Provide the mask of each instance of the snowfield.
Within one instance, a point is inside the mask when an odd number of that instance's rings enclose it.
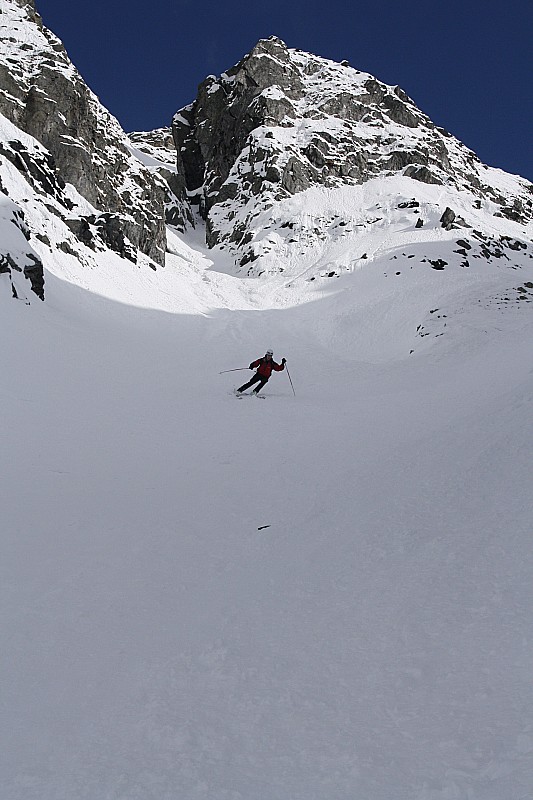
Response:
[[[170,232],[167,267],[156,271],[103,253],[83,265],[64,252],[46,266],[46,303],[13,301],[6,275],[0,275],[0,306],[4,346],[0,349],[1,529],[2,720],[0,798],[14,800],[526,800],[533,785],[532,607],[533,302],[533,260],[473,260],[467,270],[453,252],[460,230],[447,234],[437,225],[420,242],[401,240],[381,248],[383,230],[364,234],[368,264],[350,262],[351,249],[334,243],[304,264],[260,280],[235,278],[220,257]],[[287,360],[297,396],[284,373],[275,373],[264,391],[268,399],[237,402],[232,392],[251,372],[218,372],[245,366],[270,346]],[[447,246],[451,259],[443,271],[422,260],[442,255]],[[335,277],[320,277],[329,258]]]
[[[290,49],[279,39],[262,40],[238,66],[200,88],[198,99],[174,118],[181,125],[127,136],[85,85],[57,38],[43,28],[31,2],[0,0],[1,111],[0,129],[0,800],[531,800],[533,783],[533,349],[533,238],[531,186],[523,179],[483,165],[473,153],[419,111],[404,93],[352,68]],[[246,366],[270,347],[291,373],[274,373],[261,399],[236,399],[233,390],[252,375]],[[136,250],[163,260],[163,199],[172,228],[168,229],[164,268]],[[196,201],[209,213],[194,229]],[[50,151],[14,124],[40,135]]]

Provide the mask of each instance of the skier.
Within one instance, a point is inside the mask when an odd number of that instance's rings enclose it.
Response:
[[[238,395],[257,382],[258,386],[252,391],[256,396],[268,381],[273,370],[277,371],[281,371],[285,368],[286,359],[282,358],[281,364],[277,364],[273,359],[273,350],[269,348],[266,352],[264,357],[254,360],[249,366],[250,369],[257,369],[256,374],[251,379],[236,390]]]

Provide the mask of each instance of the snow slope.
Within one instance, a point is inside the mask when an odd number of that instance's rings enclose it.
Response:
[[[505,250],[509,258],[473,258],[462,268],[454,237],[435,224],[433,237],[381,247],[366,228],[367,264],[338,244],[262,281],[235,278],[216,252],[214,265],[196,241],[170,234],[167,266],[154,272],[102,252],[83,265],[61,250],[46,271],[47,303],[26,304],[0,296],[1,319],[9,338],[0,351],[2,560],[1,564],[2,712],[0,797],[12,800],[355,800],[525,800],[533,784],[533,695],[531,684],[533,583],[531,478],[533,381],[530,249]],[[269,346],[287,359],[297,396],[283,373],[272,376],[265,401],[235,399],[231,391],[249,372],[218,374],[220,370],[245,366]],[[427,262],[445,248],[451,259],[442,271]],[[319,277],[329,258],[335,277]]]
[[[293,126],[255,127],[228,179],[259,175],[267,163],[254,157],[274,139],[283,169],[288,153],[339,127],[337,100],[350,111],[352,81],[389,103],[360,129],[389,166],[370,170],[364,183],[345,187],[340,179],[293,194],[245,194],[211,206],[207,224],[225,235],[209,252],[202,221],[181,237],[175,229],[195,221],[180,201],[183,178],[169,164],[168,130],[134,135],[124,155],[125,172],[109,167],[123,188],[132,179],[154,214],[153,199],[133,177],[158,172],[169,182],[166,263],[159,266],[138,251],[113,252],[97,209],[67,181],[58,181],[50,151],[0,116],[0,232],[4,248],[0,266],[0,443],[0,635],[2,643],[0,777],[1,800],[525,800],[533,784],[531,477],[533,372],[532,351],[533,258],[529,187],[522,180],[485,167],[445,133],[453,178],[439,186],[395,173],[393,145],[425,148],[424,134],[397,104],[404,95],[343,66],[292,51],[313,103],[325,100],[320,123],[296,100]],[[12,77],[11,53],[34,52],[16,66],[23,91],[43,74],[43,46],[66,80],[77,77],[58,40],[47,38],[14,2],[0,4],[15,22],[2,80]],[[296,394],[284,373],[273,375],[264,401],[235,399],[232,389],[250,375],[245,366],[270,346],[287,359]],[[42,262],[47,287],[43,304],[29,290]],[[96,105],[97,119],[125,145],[125,136]],[[268,85],[261,101],[274,111],[281,92]],[[457,216],[442,227],[446,208]]]

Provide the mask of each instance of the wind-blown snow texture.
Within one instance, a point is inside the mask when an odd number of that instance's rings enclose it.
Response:
[[[1,535],[0,585],[1,679],[0,798],[25,800],[526,800],[533,784],[533,692],[531,687],[533,582],[531,471],[533,451],[533,252],[528,219],[503,217],[495,195],[511,199],[527,191],[523,180],[492,170],[493,198],[460,186],[418,182],[403,174],[376,174],[360,185],[317,186],[233,212],[249,225],[257,258],[243,268],[231,247],[206,248],[203,220],[182,234],[168,228],[166,265],[155,270],[148,257],[122,258],[95,234],[90,248],[65,224],[66,199],[91,219],[95,209],[69,184],[56,186],[46,149],[2,117],[0,232],[12,260],[0,271]],[[246,365],[269,347],[287,359],[297,396],[284,373],[273,374],[262,401],[236,402],[232,391],[248,372],[218,373]],[[173,173],[166,160],[168,133],[134,137],[133,151],[149,170]],[[31,294],[23,269],[41,259],[46,280],[46,303]],[[16,159],[17,147],[52,188],[44,193]]]

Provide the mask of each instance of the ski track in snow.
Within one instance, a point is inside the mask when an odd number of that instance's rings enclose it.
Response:
[[[1,565],[2,681],[1,797],[11,800],[464,800],[525,800],[533,783],[531,475],[533,375],[530,308],[478,308],[479,299],[524,279],[495,269],[483,281],[473,268],[439,290],[439,274],[419,265],[394,285],[381,268],[358,271],[313,291],[286,287],[287,277],[260,284],[213,271],[203,255],[170,236],[173,255],[158,274],[110,258],[107,270],[82,270],[72,258],[47,277],[47,304],[1,303],[10,343],[0,350],[2,561]],[[274,374],[265,391],[267,402],[237,403],[231,393],[247,372],[219,375],[219,370],[245,366],[270,346],[288,361],[296,398],[284,373]],[[445,339],[416,339],[416,324],[438,324],[429,314],[440,291],[450,324]]]

